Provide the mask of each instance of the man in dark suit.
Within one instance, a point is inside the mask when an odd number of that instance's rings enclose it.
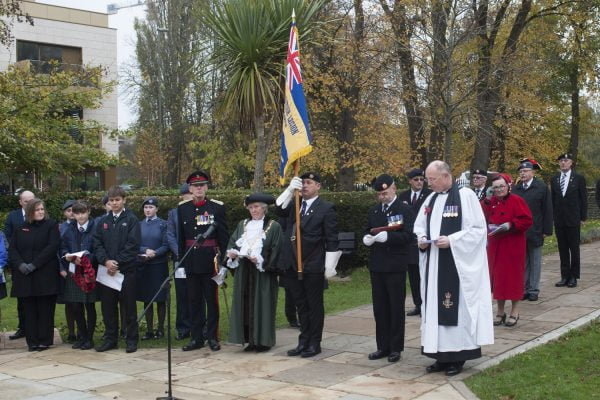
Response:
[[[532,214],[533,220],[533,224],[527,231],[525,278],[525,292],[522,300],[537,301],[539,294],[539,286],[541,273],[542,247],[546,236],[552,235],[553,226],[552,203],[550,192],[542,180],[535,177],[535,171],[541,169],[540,165],[534,160],[526,159],[519,164],[518,171],[521,179],[512,192],[521,197],[526,201]]]
[[[470,175],[472,184],[472,189],[475,193],[478,199],[478,200],[482,200],[486,196],[488,188],[487,181],[487,170],[480,169],[476,169],[471,171]]]
[[[9,213],[5,222],[4,231],[7,245],[8,244],[14,232],[25,223],[25,208],[28,202],[34,199],[35,195],[30,191],[26,190],[19,193],[19,203],[21,208],[13,210]],[[9,336],[10,341],[11,340],[19,339],[25,337],[25,330],[24,307],[22,299],[20,296],[17,300],[17,308],[19,324],[15,333]]]
[[[561,266],[561,280],[554,285],[558,287],[577,287],[577,281],[580,277],[580,226],[587,218],[587,192],[585,178],[572,170],[573,163],[571,154],[566,153],[561,155],[557,158],[561,172],[552,178],[551,187],[554,221]]]
[[[191,341],[182,348],[183,352],[202,348],[206,339],[211,350],[216,351],[221,349],[218,339],[219,308],[218,299],[218,286],[212,278],[218,271],[215,270],[215,258],[219,264],[225,255],[229,238],[229,234],[226,221],[226,210],[222,202],[214,199],[210,199],[206,196],[210,181],[209,174],[200,170],[194,172],[187,177],[186,181],[193,200],[179,204],[177,213],[178,219],[178,252],[180,264],[185,270],[191,319]],[[202,235],[203,239],[195,243],[197,236]],[[185,254],[191,248],[189,255],[184,259]]]
[[[377,350],[367,356],[371,360],[376,360],[387,356],[389,362],[397,362],[404,347],[404,336],[405,320],[404,313],[406,274],[410,260],[411,245],[415,243],[413,228],[415,217],[411,206],[399,200],[396,194],[396,186],[391,176],[384,174],[375,179],[373,187],[377,193],[378,203],[369,209],[366,233],[363,239],[363,243],[370,248],[369,266],[372,289],[373,309],[376,325],[376,334]],[[384,227],[391,230],[383,230],[374,233],[371,229]]]
[[[430,188],[424,188],[424,171],[416,168],[408,172],[407,176],[410,188],[398,195],[398,200],[405,204],[410,205],[415,216],[416,215],[424,201],[431,192]],[[412,296],[415,307],[405,315],[410,316],[420,315],[422,301],[420,291],[419,252],[415,237],[414,243],[410,246],[409,254],[408,273]]]
[[[286,274],[286,282],[298,311],[300,322],[300,333],[297,347],[287,352],[289,356],[313,357],[321,352],[320,345],[324,322],[323,292],[325,285],[325,278],[335,275],[335,267],[339,258],[337,220],[334,205],[320,198],[321,179],[317,173],[306,173],[299,178],[294,176],[289,186],[277,199],[275,212],[286,221],[280,263]],[[296,229],[294,191],[300,189],[302,200],[300,213],[301,217],[300,223],[303,277],[299,279],[296,260]]]

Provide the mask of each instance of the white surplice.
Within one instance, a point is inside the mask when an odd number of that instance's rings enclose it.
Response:
[[[462,229],[448,236],[460,283],[458,317],[458,326],[438,326],[438,308],[443,299],[438,299],[438,262],[439,250],[434,244],[430,245],[429,281],[426,282],[425,276],[427,257],[426,252],[420,252],[421,293],[423,297],[421,328],[421,342],[424,353],[451,352],[475,349],[483,345],[494,344],[492,300],[486,248],[487,238],[486,221],[478,200],[474,192],[467,188],[461,188],[459,192],[461,201]],[[442,215],[448,194],[439,194],[432,209],[430,232],[430,239],[436,239],[440,234]],[[425,211],[435,193],[431,193],[419,211],[414,226],[414,232],[418,239],[427,236],[427,217]]]

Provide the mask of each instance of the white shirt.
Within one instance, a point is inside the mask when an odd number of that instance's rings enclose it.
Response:
[[[78,230],[80,230],[80,232],[82,227],[84,232],[85,231],[86,231],[89,224],[89,220],[83,225],[81,225],[78,223],[77,222]]]
[[[319,196],[316,196],[310,199],[306,200],[303,199],[302,201],[306,202],[306,206],[305,213],[306,215],[312,204],[318,197]]]
[[[523,182],[523,185],[527,187],[528,188],[530,188],[534,178],[532,177],[529,181],[525,182]]]

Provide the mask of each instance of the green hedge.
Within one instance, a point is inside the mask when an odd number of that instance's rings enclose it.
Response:
[[[339,268],[344,271],[357,267],[365,266],[367,262],[368,252],[360,240],[366,223],[368,209],[375,201],[374,192],[322,192],[320,196],[336,205],[339,231],[354,231],[358,240],[356,257],[342,257]],[[105,213],[101,201],[104,192],[82,192],[66,193],[43,194],[48,213],[55,219],[62,220],[62,206],[67,199],[73,198],[86,201],[92,208],[92,216],[97,216]],[[209,198],[217,199],[224,202],[227,208],[228,227],[232,232],[237,222],[249,215],[243,204],[244,197],[252,192],[245,190],[221,190],[213,189],[208,192]],[[130,192],[127,197],[127,208],[131,209],[141,218],[143,214],[141,205],[145,197],[150,194],[156,195],[159,200],[159,217],[166,219],[168,210],[177,206],[179,199],[177,190],[163,190],[159,192],[135,191]],[[0,221],[3,227],[6,215],[10,210],[19,207],[17,196],[0,196]],[[276,196],[281,192],[271,192]]]

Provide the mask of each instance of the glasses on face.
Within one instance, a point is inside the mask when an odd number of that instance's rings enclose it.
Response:
[[[206,183],[194,183],[190,185],[194,187],[200,187],[205,186],[208,184]]]
[[[422,177],[415,177],[417,178],[412,178],[413,181],[425,181],[426,179]]]
[[[488,177],[482,176],[478,176],[477,175],[473,176],[473,179],[476,180],[486,179]]]

